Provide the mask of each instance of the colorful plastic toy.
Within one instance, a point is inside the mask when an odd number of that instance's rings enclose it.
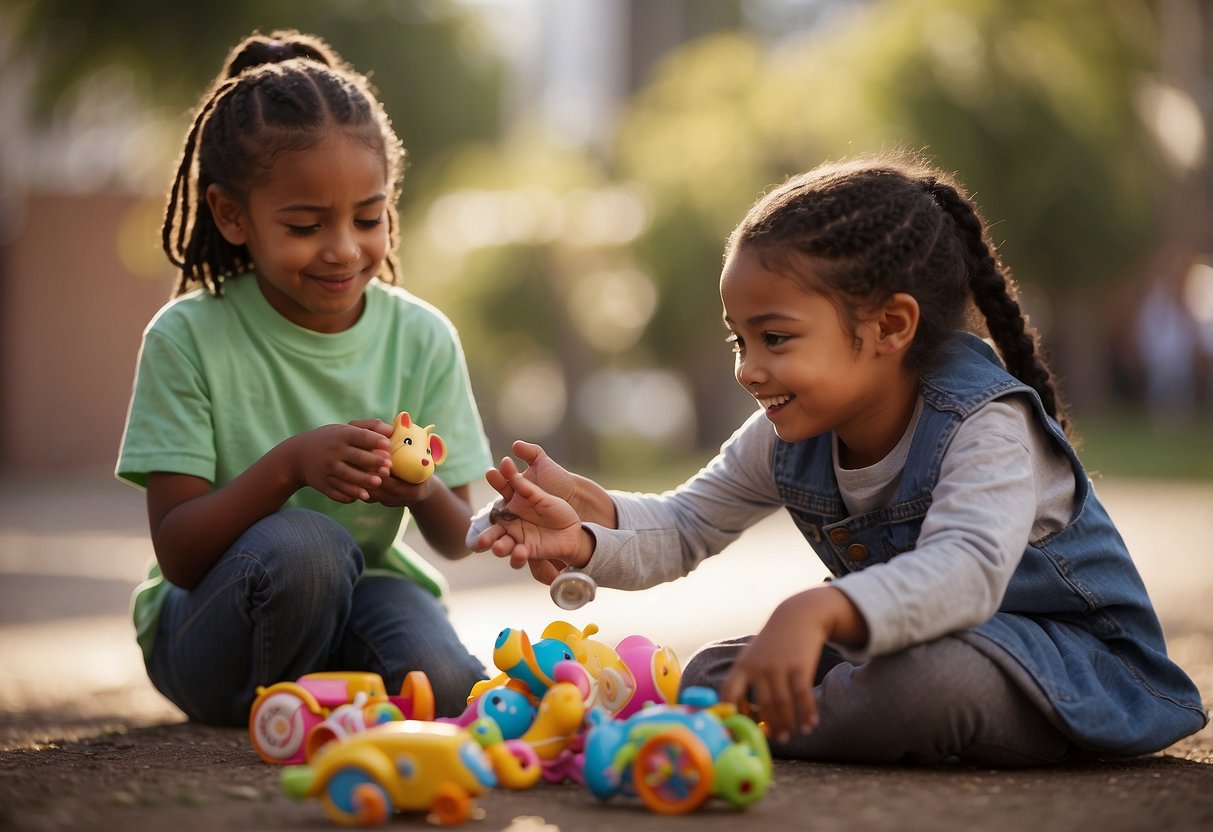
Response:
[[[257,687],[257,697],[250,708],[249,731],[255,750],[268,763],[290,764],[303,762],[328,741],[388,721],[404,719],[432,720],[434,715],[434,696],[427,676],[419,670],[407,674],[399,696],[389,696],[381,676],[373,672],[339,671],[308,674],[293,682],[282,682],[266,687]],[[357,702],[357,713],[350,707]]]
[[[536,717],[536,708],[528,694],[510,687],[498,687],[485,690],[476,698],[471,701],[460,717],[439,717],[435,721],[452,723],[466,728],[477,720],[486,719],[498,726],[504,740],[517,739],[530,727]]]
[[[533,748],[521,740],[504,739],[498,725],[489,718],[475,719],[466,729],[485,751],[502,787],[515,790],[527,789],[536,784],[542,775],[541,761]]]
[[[339,824],[370,826],[382,824],[395,812],[428,811],[430,820],[442,826],[462,823],[472,815],[473,799],[497,786],[499,780],[485,751],[468,731],[448,723],[409,721],[387,723],[323,747],[310,763],[285,768],[282,781],[288,794],[294,798],[321,797],[328,817]]]
[[[734,808],[745,808],[764,795],[772,779],[772,762],[763,731],[748,717],[738,713],[733,705],[718,702],[714,690],[694,686],[685,690],[680,705],[650,705],[624,721],[612,719],[602,711],[591,711],[583,758],[584,784],[599,799],[606,800],[619,793],[638,795],[650,810],[663,814],[682,814],[695,810],[712,795],[722,798]]]
[[[588,675],[582,666],[573,660],[559,662],[554,671],[557,681],[544,693],[533,725],[519,738],[536,752],[542,766],[544,779],[550,782],[561,782],[567,779],[581,782],[580,743],[586,709],[585,698],[588,691]]]
[[[401,412],[394,418],[393,433],[390,439],[391,470],[394,476],[414,484],[423,483],[432,476],[436,467],[445,461],[447,450],[444,440],[436,434],[431,433],[435,425],[423,427],[413,423],[407,412]]]
[[[625,718],[637,712],[646,705],[654,703],[661,704],[676,702],[681,675],[681,668],[677,658],[671,649],[657,644],[645,636],[631,634],[616,645],[615,651],[628,672],[624,674],[613,667],[603,669],[598,678],[598,701],[603,708],[618,718]]]
[[[609,668],[613,671],[608,676],[608,690],[617,691],[624,685],[618,680],[630,680],[631,672],[621,660],[617,652],[605,643],[590,637],[600,631],[596,624],[590,623],[582,630],[567,622],[558,620],[550,623],[542,632],[542,638],[554,638],[567,644],[572,651],[575,659],[585,668],[589,677],[589,691],[586,697],[587,708],[599,707],[609,709],[606,703],[602,701],[600,682],[604,670]],[[634,684],[629,681],[626,686],[629,690],[634,688]]]
[[[528,692],[536,703],[555,682],[551,673],[557,662],[575,658],[567,644],[555,639],[545,638],[532,644],[524,630],[507,628],[499,633],[495,643],[493,655],[494,665],[504,672],[497,677],[474,684],[468,699],[469,703],[487,690],[504,686]]]

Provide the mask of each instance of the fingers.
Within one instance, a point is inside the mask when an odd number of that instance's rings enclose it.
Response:
[[[351,426],[374,432],[390,440],[393,430],[392,425],[374,417],[369,419],[364,419],[354,420],[348,423]]]
[[[543,448],[539,445],[521,440],[516,440],[512,445],[512,449],[513,453],[525,462],[528,467],[535,464],[546,455]]]
[[[513,490],[509,485],[508,481],[498,468],[491,468],[486,471],[485,476],[486,481],[502,498],[507,503],[513,496]]]
[[[472,550],[478,552],[484,552],[490,550],[494,542],[506,535],[505,529],[498,525],[491,525],[476,538],[472,546]]]
[[[785,673],[757,674],[751,678],[744,668],[735,665],[720,689],[721,700],[735,703],[743,711],[752,703],[771,735],[779,742],[786,742],[797,733],[807,734],[816,728],[819,721],[814,688],[811,680],[798,668]]]
[[[528,479],[514,467],[514,473],[509,478],[509,484],[517,495],[533,505],[537,504],[549,495],[537,485]]]
[[[503,457],[499,466],[499,470],[503,477],[508,481],[520,475],[520,470],[514,459],[510,457]]]

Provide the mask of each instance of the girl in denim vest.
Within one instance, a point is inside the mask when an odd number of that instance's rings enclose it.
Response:
[[[782,601],[758,635],[706,646],[688,662],[682,683],[715,687],[726,701],[749,701],[769,727],[776,755],[800,759],[893,762],[963,761],[985,765],[1044,765],[1084,755],[1127,756],[1156,751],[1202,728],[1207,717],[1194,684],[1167,656],[1162,631],[1138,572],[1070,444],[1062,399],[976,208],[953,182],[915,159],[883,158],[824,165],[771,191],[752,208],[728,241],[719,288],[738,382],[760,406],[698,475],[663,496],[611,492],[558,466],[536,444],[514,443],[526,473],[509,457],[487,475],[503,500],[475,520],[468,541],[549,582],[566,566],[578,567],[602,585],[636,590],[683,576],[774,509],[784,507],[834,577]],[[964,328],[975,309],[996,350]]]

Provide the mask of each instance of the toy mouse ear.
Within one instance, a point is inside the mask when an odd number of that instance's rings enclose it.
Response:
[[[393,424],[397,427],[402,427],[407,428],[411,426],[411,419],[407,411],[401,411],[396,417]]]
[[[447,448],[443,439],[436,434],[430,434],[429,439],[430,449],[435,466],[442,464],[445,460],[447,453]]]

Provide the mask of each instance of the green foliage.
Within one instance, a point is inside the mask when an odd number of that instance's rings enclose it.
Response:
[[[410,163],[426,170],[460,142],[491,139],[499,129],[500,66],[485,45],[473,17],[448,0],[344,0],[321,3],[300,3],[293,0],[254,0],[221,6],[200,0],[24,0],[4,12],[3,18],[13,29],[17,55],[36,62],[35,118],[49,119],[61,103],[80,91],[81,85],[94,71],[123,69],[144,99],[170,113],[185,115],[220,69],[227,51],[249,32],[291,28],[322,36],[359,70],[370,76],[410,153]]]

